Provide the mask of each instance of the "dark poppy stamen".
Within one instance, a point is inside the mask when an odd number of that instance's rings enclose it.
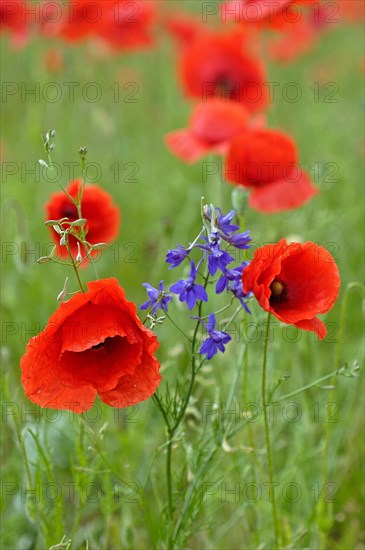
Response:
[[[120,338],[116,336],[114,337],[108,337],[103,341],[95,345],[90,348],[91,351],[97,351],[101,349],[105,349],[109,350],[111,345],[112,345],[112,341],[118,338]]]
[[[235,95],[236,91],[236,82],[234,81],[229,77],[225,75],[221,75],[216,81],[216,89],[219,94],[223,97],[228,99]]]
[[[63,217],[71,218],[75,218],[77,215],[76,209],[73,206],[69,205],[70,206],[65,206],[62,212]]]
[[[92,346],[91,350],[98,350],[102,348],[103,346],[104,348],[105,342],[100,342],[100,343],[94,346]]]
[[[278,279],[274,279],[270,286],[271,293],[270,300],[269,298],[270,305],[284,302],[287,298],[287,285],[282,281]]]

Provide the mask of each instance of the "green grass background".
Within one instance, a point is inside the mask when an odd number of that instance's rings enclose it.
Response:
[[[57,265],[37,265],[35,256],[49,243],[42,206],[58,186],[29,174],[22,178],[21,166],[33,169],[38,159],[44,157],[40,133],[51,128],[57,131],[54,162],[78,161],[77,148],[88,147],[88,161],[98,163],[102,169],[101,185],[113,195],[122,212],[123,222],[118,242],[97,264],[101,277],[117,277],[130,299],[138,304],[145,300],[142,282],[174,281],[177,273],[168,271],[164,259],[167,248],[192,241],[200,228],[200,197],[230,210],[232,188],[215,176],[202,183],[203,162],[221,162],[210,158],[188,167],[170,154],[162,141],[166,132],[185,126],[191,106],[182,96],[176,77],[176,51],[161,30],[156,49],[97,60],[88,44],[70,48],[60,43],[66,65],[59,75],[50,75],[44,67],[43,54],[53,44],[36,37],[21,52],[9,49],[6,37],[1,40],[2,80],[31,86],[57,82],[65,92],[57,103],[14,95],[1,103],[3,161],[16,163],[20,172],[2,179],[3,294],[2,353],[3,392],[2,443],[2,488],[26,483],[25,469],[14,426],[15,417],[32,464],[31,475],[42,490],[51,479],[45,463],[51,464],[55,483],[98,483],[104,495],[84,506],[76,533],[71,532],[80,501],[78,493],[71,499],[65,492],[56,507],[42,497],[39,504],[50,526],[45,538],[35,512],[35,504],[18,490],[12,495],[3,494],[2,549],[48,548],[50,531],[56,545],[63,535],[73,539],[72,548],[165,548],[163,510],[166,505],[163,449],[157,453],[144,494],[141,489],[153,452],[164,443],[164,425],[151,400],[139,405],[136,411],[120,411],[120,415],[98,402],[101,417],[92,422],[92,412],[81,424],[77,416],[66,412],[55,422],[48,421],[24,396],[20,381],[19,361],[29,337],[44,326],[57,305],[56,299],[67,273]],[[268,125],[288,131],[297,140],[302,166],[307,169],[319,162],[319,195],[298,211],[268,216],[247,209],[244,222],[256,243],[267,243],[292,235],[327,246],[334,255],[341,273],[342,289],[338,303],[325,319],[334,330],[322,343],[315,342],[313,334],[303,333],[296,344],[283,337],[282,327],[276,327],[269,357],[270,381],[289,375],[278,391],[284,395],[333,371],[341,303],[346,285],[363,278],[363,71],[362,32],[360,26],[343,26],[323,36],[314,51],[289,65],[268,64],[268,80],[280,83],[278,96],[268,113]],[[254,504],[243,497],[243,489],[248,482],[266,483],[265,462],[262,420],[241,431],[230,443],[236,452],[219,451],[204,478],[204,483],[217,483],[219,489],[203,503],[201,488],[183,547],[215,549],[272,548],[272,533],[267,488],[261,484],[262,497]],[[280,483],[278,505],[289,548],[320,548],[320,531],[316,518],[315,487],[323,488],[322,461],[326,426],[328,389],[316,387],[294,397],[303,415],[296,423],[283,420],[282,407],[277,408],[272,428],[276,482]],[[329,481],[337,487],[327,545],[328,549],[364,549],[363,511],[363,386],[361,378],[338,377],[331,399],[336,408],[329,439]],[[208,428],[199,416],[204,402],[226,401],[243,337],[198,378],[195,407],[173,454],[176,498],[179,504],[189,486],[189,471],[197,467],[199,442]],[[183,379],[188,366],[180,335],[168,324],[157,328],[164,383]],[[350,295],[340,365],[362,362],[362,296],[356,290]],[[246,369],[236,394],[237,403],[260,402],[260,370],[263,339],[250,343]],[[138,83],[137,103],[115,102],[110,88],[118,80]],[[317,80],[338,84],[338,103],[325,103],[323,90],[317,103],[310,88]],[[137,183],[124,182],[127,172],[122,170],[120,181],[113,181],[112,164],[133,162],[138,166]],[[102,98],[96,103],[86,102],[78,91],[88,82],[97,82],[102,88]],[[280,92],[286,82],[297,82],[304,94],[296,104],[284,100]],[[137,502],[130,502],[129,490],[118,500],[110,487],[123,481],[137,484]],[[293,481],[302,489],[302,497],[295,504],[282,496],[281,487]],[[63,82],[79,82],[74,103],[70,103]],[[173,2],[173,8],[186,8],[199,13],[201,2]],[[333,182],[326,180],[325,163],[336,163],[338,170]],[[239,483],[239,499],[227,494],[226,503],[222,497],[222,482],[229,490]],[[176,316],[186,331],[193,328],[185,312],[178,308]],[[47,459],[46,463],[26,429],[36,432]],[[253,316],[247,322],[265,322],[262,312],[252,303]],[[4,414],[26,406],[29,416]],[[81,272],[85,280],[94,278],[92,269]],[[254,442],[256,453],[244,450]],[[121,100],[131,90],[121,90]]]

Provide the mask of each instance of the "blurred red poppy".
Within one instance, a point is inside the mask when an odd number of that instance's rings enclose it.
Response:
[[[0,0],[0,32],[7,31],[11,32],[11,42],[14,47],[23,47],[27,39],[28,29],[27,16],[30,5],[27,1],[21,0]]]
[[[273,130],[259,129],[248,131],[234,139],[229,148],[226,161],[225,174],[227,180],[236,184],[252,189],[249,199],[249,205],[255,209],[267,213],[271,213],[300,207],[318,192],[311,182],[309,175],[298,166],[298,153],[294,141],[284,133]]]
[[[280,35],[270,42],[269,47],[269,53],[271,57],[277,61],[288,62],[292,61],[302,55],[307,53],[312,50],[323,32],[335,29],[340,20],[332,14],[336,14],[337,5],[333,5],[326,3],[313,2],[309,9],[301,10],[297,15],[292,22],[288,22]]]
[[[276,0],[272,1],[262,0],[232,0],[234,1],[224,2],[221,7],[221,13],[223,21],[233,21],[250,25],[254,24],[263,27],[268,27],[276,29],[280,29],[285,26],[296,22],[301,18],[302,12],[300,5],[314,3],[314,0]]]
[[[103,22],[99,33],[102,38],[114,48],[118,50],[129,49],[152,46],[153,40],[151,30],[151,26],[154,22],[156,18],[156,9],[155,2],[148,0],[121,0],[117,1],[113,0],[103,0]]]
[[[365,3],[361,1],[357,0],[347,0],[344,2],[338,2],[337,6],[340,12],[336,15],[341,22],[348,22],[350,23],[360,21],[358,22],[363,22],[365,18]]]
[[[102,243],[108,243],[114,239],[118,235],[120,223],[120,210],[113,202],[112,197],[107,192],[97,185],[85,185],[82,201],[82,217],[88,220],[85,228],[87,241],[92,244]],[[46,215],[46,219],[58,220],[67,217],[70,222],[74,221],[79,218],[77,210],[75,206],[64,192],[58,192],[51,195],[49,202],[45,205]],[[57,246],[57,255],[63,258],[69,257],[65,246],[60,246],[60,236],[50,227],[51,235]],[[81,188],[82,182],[81,178],[71,182],[66,190],[72,198],[76,198]],[[77,239],[70,234],[69,239],[71,252],[75,258],[78,252]],[[87,262],[85,261],[80,266],[85,266]]]
[[[99,0],[91,2],[88,0],[72,0],[67,4],[63,4],[63,16],[59,25],[57,20],[50,23],[52,30],[56,29],[60,37],[69,42],[76,42],[84,39],[92,35],[97,35],[100,30],[103,20],[103,2]]]
[[[133,49],[151,45],[153,41],[151,34],[151,25],[155,19],[156,12],[155,3],[151,0],[136,0],[132,2],[128,0],[98,0],[94,1],[86,0],[73,0],[63,6],[61,19],[57,16],[53,2],[46,3],[47,8],[44,12],[49,19],[42,22],[42,31],[48,35],[57,35],[69,42],[75,42],[90,38],[97,38],[101,39],[117,50],[124,49]]]
[[[43,53],[43,62],[47,71],[48,71],[54,74],[58,74],[64,69],[65,61],[63,53],[59,48],[51,48]]]
[[[260,110],[267,106],[268,96],[264,83],[266,79],[262,63],[257,59],[252,57],[243,50],[245,36],[241,33],[235,31],[228,34],[221,34],[205,33],[199,36],[183,49],[178,67],[179,73],[184,92],[188,97],[197,98],[205,101],[210,97],[217,97],[242,103],[251,112]]]
[[[164,26],[167,31],[180,45],[185,46],[200,34],[206,32],[206,23],[204,23],[196,17],[190,15],[183,12],[177,12],[175,11],[165,15],[163,22]]]
[[[319,37],[319,27],[315,26],[309,21],[304,20],[295,26],[294,25],[283,32],[278,38],[273,40],[269,45],[269,51],[270,57],[276,61],[285,62],[290,62],[298,58],[298,57],[311,51],[316,44],[317,40]]]
[[[188,129],[183,129],[168,133],[165,138],[166,143],[171,152],[183,160],[189,163],[193,163],[206,154],[211,153],[225,154],[232,139],[241,133],[246,129],[249,118],[249,113],[243,105],[232,101],[224,102],[218,99],[213,98],[205,103],[199,103],[194,109],[190,118]]]
[[[88,283],[88,292],[73,295],[69,301],[62,303],[56,312],[51,316],[45,329],[37,336],[31,339],[21,360],[22,380],[25,392],[29,399],[43,407],[71,410],[80,414],[92,407],[97,393],[102,401],[114,407],[128,407],[148,398],[154,393],[160,382],[159,363],[154,356],[158,343],[155,334],[146,328],[137,317],[135,304],[127,301],[124,290],[119,286],[116,279],[112,278]]]
[[[340,285],[340,278],[338,268],[331,254],[324,248],[312,242],[288,244],[284,238],[277,243],[256,249],[252,262],[243,270],[242,277],[244,293],[253,292],[261,307],[272,314],[284,323],[292,324],[301,329],[315,332],[321,340],[325,338],[327,331],[325,325],[315,315],[326,313],[332,308],[338,296]]]

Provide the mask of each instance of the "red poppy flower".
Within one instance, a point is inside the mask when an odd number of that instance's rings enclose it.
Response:
[[[114,407],[122,408],[133,405],[148,398],[154,393],[160,382],[159,363],[154,356],[158,343],[155,334],[146,328],[137,317],[135,305],[126,299],[124,290],[119,286],[116,279],[112,278],[88,283],[88,292],[75,294],[69,301],[62,303],[56,312],[51,316],[45,329],[37,336],[31,339],[21,360],[22,380],[25,392],[29,399],[43,407],[71,410],[80,414],[92,407],[97,393],[102,401]]]
[[[257,129],[242,134],[233,140],[229,148],[226,163],[226,180],[252,189],[249,199],[249,203],[252,208],[267,213],[277,212],[300,207],[318,192],[311,182],[309,175],[298,166],[298,153],[294,141],[284,133],[272,130]]]
[[[233,32],[225,35],[209,33],[203,34],[198,37],[183,50],[179,64],[179,73],[184,92],[187,96],[204,100],[209,97],[217,97],[243,103],[247,109],[253,112],[265,108],[268,102],[267,90],[264,86],[265,78],[265,72],[260,61],[251,57],[243,51],[243,36],[241,32]]]
[[[262,308],[271,313],[284,323],[292,324],[301,329],[315,332],[321,340],[326,336],[326,326],[315,315],[326,313],[332,308],[338,296],[340,285],[340,279],[337,266],[332,256],[326,249],[312,242],[287,244],[287,240],[283,239],[274,245],[268,245],[256,250],[252,261],[243,271],[242,275],[243,289],[245,293],[252,291]]]
[[[84,189],[82,204],[82,217],[88,220],[85,226],[87,241],[93,244],[102,243],[107,243],[113,240],[118,234],[120,222],[120,212],[118,207],[114,204],[111,196],[104,190],[96,185],[86,185]],[[70,222],[75,221],[79,217],[75,206],[63,192],[59,192],[51,195],[49,202],[45,205],[46,215],[46,219],[56,220],[67,217]],[[57,245],[57,254],[63,258],[69,257],[66,247],[59,244],[60,238],[53,228],[50,228],[52,238]],[[68,187],[67,191],[71,197],[76,198],[83,182],[79,179],[71,182]],[[75,258],[78,251],[76,238],[70,235],[69,239],[71,251]],[[86,266],[86,261],[81,264],[81,266]]]
[[[149,46],[153,45],[153,38],[151,34],[151,26],[156,18],[156,12],[155,3],[150,0],[132,0],[121,0],[117,1],[113,0],[103,1],[103,23],[100,28],[99,35],[114,48],[118,50],[125,49],[132,49]]]
[[[194,109],[190,119],[188,128],[175,131],[167,134],[165,140],[167,145],[171,152],[186,162],[193,163],[206,154],[213,153],[224,154],[227,150],[230,141],[245,130],[248,124],[249,114],[245,107],[238,103],[229,101],[225,102],[213,98],[207,102],[198,104]]]
[[[307,53],[313,49],[319,36],[318,28],[307,20],[304,20],[296,25],[289,28],[276,39],[269,44],[269,51],[270,57],[276,61],[285,62],[290,62],[296,59],[300,56]]]
[[[165,16],[163,22],[167,32],[182,46],[186,46],[200,34],[206,32],[206,23],[203,24],[200,19],[182,12],[178,13],[174,12]]]
[[[76,42],[84,39],[92,35],[97,35],[100,30],[103,20],[103,1],[77,0],[71,0],[67,6],[64,6],[63,19],[58,23],[57,21],[49,23],[49,31],[52,31],[52,35],[56,30],[62,38],[69,42]]]
[[[324,31],[332,30],[336,28],[335,23],[340,21],[335,18],[331,21],[331,25],[327,25],[329,16],[328,10],[328,6],[316,3],[311,9],[300,12],[300,17],[292,23],[287,25],[281,34],[270,43],[269,48],[270,57],[278,61],[289,62],[310,51],[315,46],[318,39]]]
[[[5,30],[10,31],[12,38],[12,45],[15,47],[19,47],[24,46],[27,38],[27,16],[29,5],[27,1],[21,0],[14,0],[10,1],[4,0],[0,0],[0,32]]]
[[[247,25],[255,25],[261,27],[269,27],[272,29],[280,29],[297,21],[301,18],[302,12],[300,5],[313,3],[315,0],[276,0],[271,2],[266,0],[232,0],[234,1],[224,2],[221,7],[221,13],[223,21],[233,21]]]

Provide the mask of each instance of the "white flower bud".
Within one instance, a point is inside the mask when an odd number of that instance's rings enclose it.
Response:
[[[88,221],[84,218],[81,218],[74,221],[70,224],[70,226],[75,227],[77,227],[85,225],[87,222]]]
[[[56,232],[57,233],[60,235],[64,234],[63,233],[62,229],[58,226],[60,225],[53,225],[53,228]]]
[[[42,256],[44,257],[40,257],[37,261],[37,263],[41,264],[46,263],[48,263],[52,261],[52,260],[53,259],[48,256]]]
[[[67,294],[67,289],[66,289],[68,281],[68,277],[66,277],[66,278],[63,289],[62,290],[58,295],[57,297],[57,301],[62,301]]]
[[[83,259],[81,253],[80,249],[80,245],[78,241],[77,243],[77,247],[78,251],[76,258],[76,262],[81,263]]]
[[[107,243],[98,243],[94,245],[92,245],[92,249],[95,250],[100,250],[104,249],[108,247]]]

